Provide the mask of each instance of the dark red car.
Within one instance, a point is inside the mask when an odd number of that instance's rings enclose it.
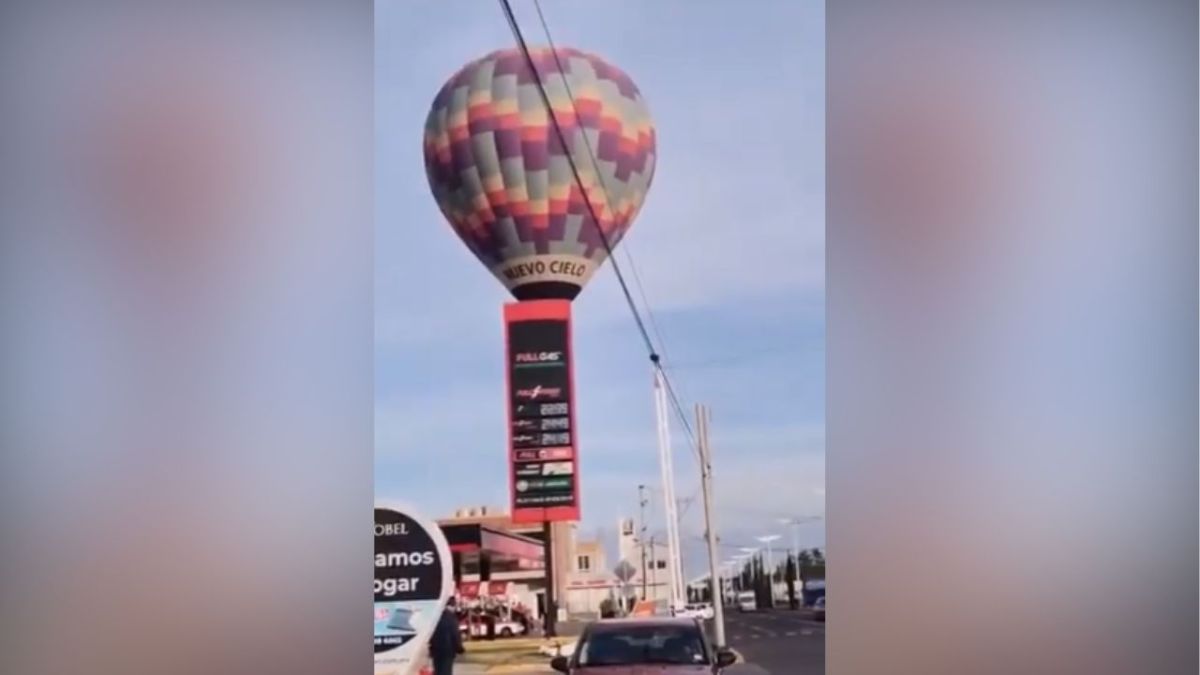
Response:
[[[719,673],[736,661],[736,655],[731,650],[713,650],[700,623],[693,619],[659,618],[639,618],[598,621],[586,627],[572,656],[555,658],[551,663],[553,670],[570,675],[647,675],[692,673],[697,675]]]

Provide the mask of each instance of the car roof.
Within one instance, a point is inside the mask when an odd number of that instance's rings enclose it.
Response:
[[[627,618],[606,619],[593,622],[588,626],[589,630],[597,631],[603,631],[634,627],[665,627],[669,626],[680,627],[692,627],[696,626],[695,620],[688,618],[666,617],[633,617]]]

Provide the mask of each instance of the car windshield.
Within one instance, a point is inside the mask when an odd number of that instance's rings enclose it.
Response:
[[[577,648],[579,666],[617,666],[655,664],[680,665],[710,665],[705,642],[698,627],[669,625],[638,625],[632,626],[609,627],[591,632]]]

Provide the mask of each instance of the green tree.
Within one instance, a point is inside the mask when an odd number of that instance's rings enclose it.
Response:
[[[825,564],[825,560],[824,553],[818,548],[813,548],[810,552],[810,556],[812,561],[812,565],[821,566]]]
[[[796,592],[797,569],[796,558],[789,554],[786,563],[786,578],[789,603],[789,607],[794,610],[798,607]]]

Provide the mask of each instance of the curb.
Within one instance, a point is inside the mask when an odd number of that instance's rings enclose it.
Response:
[[[492,641],[473,641],[465,642],[464,647],[466,651],[483,653],[495,651],[505,651],[525,649],[533,647],[540,647],[548,642],[544,638],[514,638]]]
[[[499,665],[488,668],[485,672],[489,674],[532,673],[554,673],[547,666],[539,664],[513,664],[511,665]]]

